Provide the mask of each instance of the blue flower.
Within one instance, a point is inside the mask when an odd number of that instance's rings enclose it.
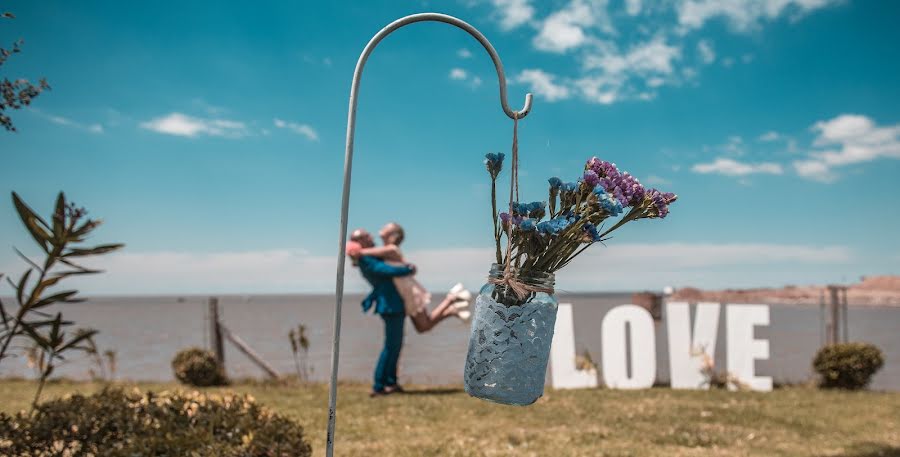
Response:
[[[623,210],[623,206],[620,200],[611,194],[605,191],[602,185],[598,185],[593,192],[598,196],[598,200],[601,206],[609,215],[614,217],[619,215]]]
[[[543,221],[537,224],[537,229],[539,233],[550,235],[555,235],[558,231],[555,224],[551,221]]]
[[[562,185],[562,189],[567,192],[574,192],[577,188],[577,183],[573,182],[567,182]]]
[[[519,225],[519,229],[526,232],[534,231],[536,229],[536,225],[534,221],[534,220],[527,218],[523,219]]]
[[[584,230],[585,232],[591,240],[591,241],[596,242],[601,241],[600,235],[595,225],[591,223],[586,223],[584,226]]]
[[[570,225],[572,221],[571,222],[568,218],[558,217],[555,219],[553,219],[553,223],[555,227],[557,232],[559,232],[565,229]]]
[[[529,216],[538,220],[542,219],[545,214],[545,202],[538,201],[527,204],[527,212]]]
[[[548,181],[551,189],[559,189],[563,184],[560,178],[556,177],[552,177],[548,179]]]
[[[529,205],[525,203],[513,202],[512,205],[512,210],[514,215],[520,215],[524,216],[528,214],[529,209]]]
[[[505,157],[505,153],[487,153],[485,156],[485,165],[488,172],[493,179],[495,179],[502,169],[502,164]]]

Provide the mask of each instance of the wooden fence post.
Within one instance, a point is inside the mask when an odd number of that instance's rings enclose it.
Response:
[[[212,349],[219,364],[224,371],[225,364],[224,353],[224,347],[219,317],[218,299],[215,297],[210,297],[208,302],[210,325],[209,329],[210,333],[210,340]]]

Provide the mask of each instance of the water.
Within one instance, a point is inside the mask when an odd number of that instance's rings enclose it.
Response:
[[[172,380],[171,359],[178,350],[190,346],[205,346],[208,339],[206,327],[206,297],[175,297],[100,297],[83,303],[65,304],[65,318],[100,330],[97,340],[101,350],[114,349],[118,356],[118,378],[141,380]],[[300,322],[307,326],[310,340],[309,362],[313,381],[327,380],[330,361],[330,342],[334,301],[332,296],[299,295],[221,296],[221,320],[281,373],[294,373],[294,364],[287,333]],[[771,326],[757,329],[756,337],[770,339],[771,360],[757,362],[757,373],[774,376],[776,382],[804,382],[812,377],[811,360],[821,342],[819,308],[815,306],[771,305]],[[455,319],[450,319],[427,334],[418,334],[408,323],[400,370],[402,383],[461,384],[469,335],[468,326]],[[900,308],[874,307],[851,307],[849,313],[849,332],[851,339],[872,342],[885,352],[886,364],[873,381],[873,389],[900,390]],[[344,301],[340,370],[341,379],[368,382],[380,348],[383,329],[379,318],[361,313],[359,305],[362,296],[348,295]],[[597,362],[602,354],[599,329],[602,317],[614,306],[630,302],[630,294],[560,294],[559,302],[573,304],[575,340],[579,351],[588,350]],[[229,375],[235,378],[265,376],[259,368],[226,341],[226,364]],[[657,377],[662,383],[668,379],[668,366],[665,323],[656,323]],[[87,378],[90,365],[84,357],[75,356],[56,373],[79,379]],[[22,359],[0,363],[0,376],[31,376],[31,371]],[[717,366],[725,367],[724,309],[721,316],[716,354]]]

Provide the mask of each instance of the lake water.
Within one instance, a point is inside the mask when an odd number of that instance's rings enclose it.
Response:
[[[208,346],[207,297],[101,297],[65,306],[65,317],[81,325],[100,330],[97,340],[101,350],[114,349],[118,355],[117,377],[138,380],[172,380],[171,359],[178,350],[190,346]],[[300,322],[307,326],[310,342],[309,360],[313,380],[325,381],[329,369],[333,295],[268,295],[264,296],[220,296],[221,320],[281,373],[294,373],[294,364],[287,333]],[[756,337],[770,340],[770,360],[757,362],[757,373],[772,376],[776,382],[802,382],[812,378],[811,361],[821,342],[819,307],[813,306],[771,305],[771,326],[757,328]],[[408,323],[400,370],[402,382],[426,384],[461,384],[469,327],[456,319],[449,319],[428,334],[417,334]],[[874,343],[886,353],[886,365],[873,381],[872,388],[900,391],[900,308],[850,306],[849,331],[851,339]],[[380,350],[382,326],[380,318],[360,312],[360,295],[348,295],[344,302],[340,367],[340,378],[346,380],[369,381],[375,360]],[[601,355],[600,322],[611,307],[630,302],[630,294],[559,295],[560,302],[573,304],[575,340],[579,351],[587,349],[598,363]],[[262,377],[264,373],[226,341],[226,368],[231,377]],[[657,379],[664,383],[668,381],[667,333],[662,320],[657,323]],[[87,378],[90,364],[77,355],[58,370],[59,374],[75,378]],[[0,376],[31,376],[31,371],[22,359],[4,361],[0,368]],[[716,352],[717,366],[725,367],[724,310],[722,311]]]

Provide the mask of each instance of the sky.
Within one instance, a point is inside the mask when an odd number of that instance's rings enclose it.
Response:
[[[680,195],[667,219],[629,223],[605,246],[595,246],[556,276],[560,291],[658,290],[665,286],[746,287],[857,281],[863,275],[900,274],[900,211],[892,196],[900,176],[900,3],[889,1],[777,0],[567,0],[557,1],[507,0],[308,2],[82,2],[13,0],[2,5],[17,18],[0,22],[0,43],[24,38],[23,50],[0,68],[0,77],[47,78],[52,88],[27,109],[11,113],[19,132],[0,136],[0,271],[17,276],[26,268],[11,247],[38,254],[15,215],[9,195],[15,190],[38,211],[47,215],[59,190],[105,222],[91,241],[126,243],[124,251],[94,261],[108,272],[75,283],[88,294],[326,293],[334,289],[348,93],[357,57],[371,36],[392,20],[415,12],[435,11],[457,16],[478,28],[496,47],[507,70],[510,106],[520,108],[526,92],[534,93],[533,111],[519,124],[520,182],[523,200],[546,200],[547,177],[574,180],[592,155],[614,162],[648,185]],[[374,231],[387,221],[399,221],[407,230],[406,254],[427,286],[438,290],[461,280],[472,289],[484,282],[492,257],[489,180],[482,161],[486,152],[510,152],[513,125],[499,107],[496,73],[484,49],[467,33],[443,23],[418,23],[397,30],[378,46],[365,68],[360,91],[349,225]],[[350,291],[364,291],[364,283],[352,269],[346,276]]]

